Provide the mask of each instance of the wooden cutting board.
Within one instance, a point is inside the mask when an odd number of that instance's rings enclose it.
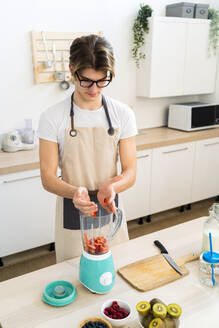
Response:
[[[161,254],[140,260],[118,269],[118,273],[127,281],[134,287],[140,291],[148,291],[169,283],[173,281],[188,275],[189,271],[184,264],[198,259],[200,254],[191,253],[178,259],[174,259],[181,269],[185,275],[181,275],[174,270]]]

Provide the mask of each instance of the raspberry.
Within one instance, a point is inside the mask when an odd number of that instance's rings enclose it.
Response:
[[[105,310],[107,310],[109,313],[111,311],[111,307],[106,307]]]
[[[115,309],[111,308],[110,312],[111,310],[111,314],[116,314],[117,312]]]
[[[118,312],[117,314],[117,318],[120,319],[124,318],[122,314]]]

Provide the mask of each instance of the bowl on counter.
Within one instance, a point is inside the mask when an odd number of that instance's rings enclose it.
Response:
[[[144,316],[138,313],[138,322],[140,327],[143,328],[144,328],[143,323]]]
[[[110,322],[113,327],[127,327],[127,323],[130,321],[132,313],[131,306],[125,301],[118,299],[110,299],[103,303],[101,307],[101,314],[106,320]],[[124,317],[126,318],[119,319],[115,319],[108,316],[104,313],[104,311],[106,308],[110,308],[112,306],[113,302],[117,302],[118,306],[124,309],[128,312],[128,316]]]
[[[112,325],[109,323],[110,322],[102,318],[98,317],[89,317],[87,318],[80,322],[82,323],[79,324],[79,328],[83,328],[88,322],[97,322],[106,323],[104,324],[108,327],[106,328],[112,328]]]

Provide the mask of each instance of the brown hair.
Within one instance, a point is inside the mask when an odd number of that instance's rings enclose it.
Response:
[[[86,68],[91,68],[98,71],[110,71],[111,77],[115,77],[114,68],[114,63],[115,61],[113,53],[113,49],[109,42],[103,37],[96,35],[92,34],[87,36],[83,36],[74,40],[70,48],[70,55],[69,60],[72,67],[72,73],[75,77],[75,73],[82,70]]]

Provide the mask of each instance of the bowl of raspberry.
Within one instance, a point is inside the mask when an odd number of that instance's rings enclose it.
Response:
[[[113,327],[121,327],[126,326],[131,317],[131,308],[129,304],[125,301],[118,299],[112,299],[103,303],[101,307],[101,313],[103,317],[111,323]]]

